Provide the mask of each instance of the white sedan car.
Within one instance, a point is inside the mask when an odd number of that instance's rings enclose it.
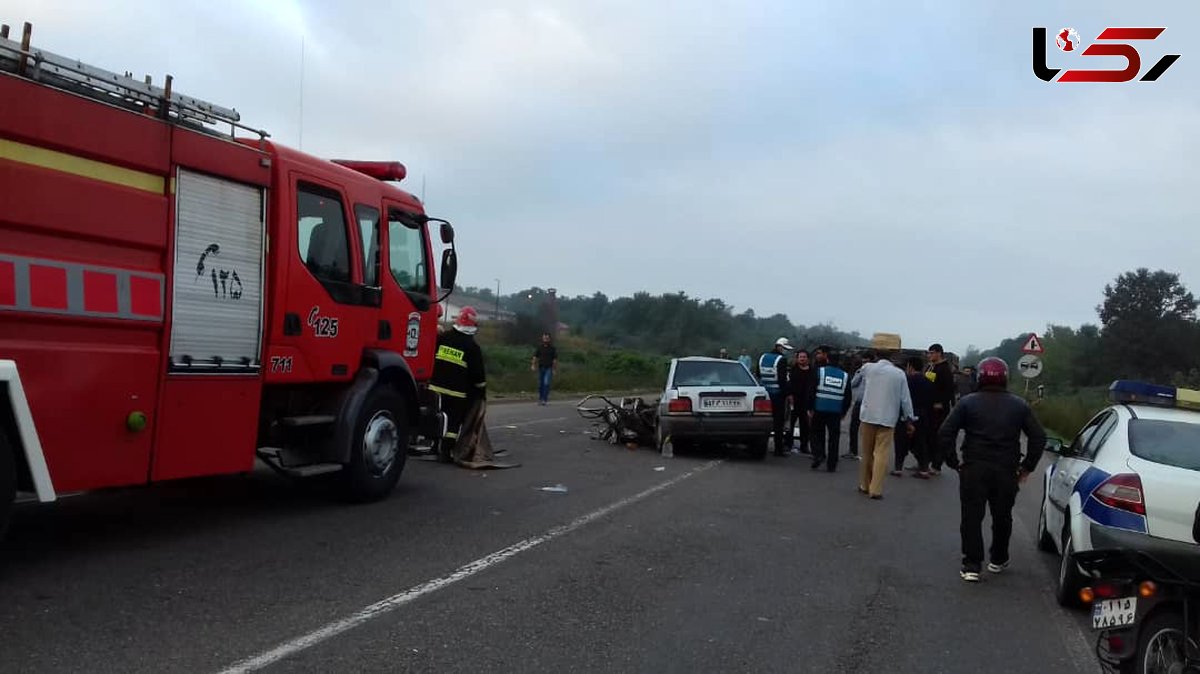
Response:
[[[739,361],[702,357],[672,359],[665,389],[658,410],[657,443],[660,450],[668,439],[675,447],[683,449],[703,441],[719,441],[745,443],[755,459],[765,458],[772,429],[772,408],[767,392]]]
[[[1056,593],[1060,604],[1072,605],[1085,578],[1072,556],[1080,551],[1128,548],[1150,553],[1158,559],[1189,567],[1200,562],[1200,546],[1193,540],[1193,528],[1200,496],[1200,392],[1129,381],[1116,381],[1108,394],[1113,404],[1096,414],[1067,446],[1047,448],[1059,455],[1044,473],[1044,492],[1038,528],[1039,548],[1062,556]]]

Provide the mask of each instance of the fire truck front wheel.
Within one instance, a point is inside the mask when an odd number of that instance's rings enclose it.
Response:
[[[369,502],[384,498],[393,490],[403,469],[407,453],[408,421],[405,416],[406,402],[395,390],[387,386],[378,386],[369,393],[359,412],[349,461],[338,474],[342,498],[355,502]]]
[[[15,447],[8,439],[3,428],[0,428],[0,539],[3,538],[6,530],[16,493],[16,472]]]

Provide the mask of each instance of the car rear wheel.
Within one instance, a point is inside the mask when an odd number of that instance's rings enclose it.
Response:
[[[1078,592],[1083,583],[1083,577],[1074,560],[1073,540],[1068,525],[1064,530],[1062,538],[1063,542],[1063,547],[1056,591],[1056,598],[1059,604],[1065,607],[1073,607],[1079,604]]]

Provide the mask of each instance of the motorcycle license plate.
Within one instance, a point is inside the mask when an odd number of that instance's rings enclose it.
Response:
[[[1117,599],[1098,601],[1094,604],[1092,619],[1093,629],[1104,629],[1134,625],[1136,615],[1137,597],[1126,597]]]

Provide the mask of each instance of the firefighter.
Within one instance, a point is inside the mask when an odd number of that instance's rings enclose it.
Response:
[[[477,312],[472,306],[463,306],[451,329],[439,335],[433,373],[429,388],[441,396],[443,409],[447,416],[447,423],[439,456],[446,461],[456,457],[456,450],[463,424],[476,406],[481,406],[486,400],[486,378],[482,351],[474,338],[477,328]]]
[[[785,422],[787,417],[787,405],[789,397],[787,352],[793,350],[787,338],[781,337],[776,342],[772,351],[763,354],[758,360],[757,375],[760,383],[767,391],[772,403],[773,423],[773,431],[775,446],[775,455],[781,457],[787,456],[784,443]]]
[[[988,571],[1000,574],[1009,564],[1009,545],[1012,529],[1012,511],[1019,488],[1036,467],[1046,444],[1046,433],[1026,401],[1007,390],[1008,367],[1003,360],[990,356],[978,364],[979,390],[965,397],[954,407],[939,431],[939,440],[948,466],[959,472],[961,510],[962,567],[959,574],[964,581],[979,582],[984,553],[982,523],[986,510],[991,510],[992,534]],[[961,463],[955,448],[959,430],[965,430]],[[1022,432],[1026,435],[1026,447],[1023,457],[1020,439]]]

